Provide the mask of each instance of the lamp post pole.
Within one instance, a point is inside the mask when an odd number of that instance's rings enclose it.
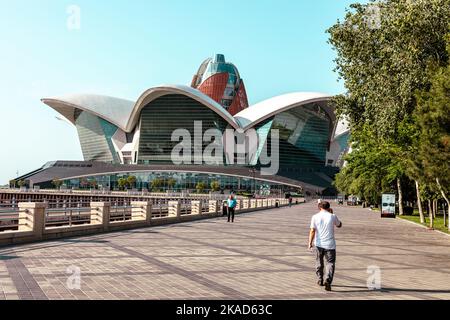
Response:
[[[253,180],[253,196],[256,197],[256,179],[255,177],[256,173],[256,169],[252,168],[251,170],[250,168],[250,173],[252,174]]]

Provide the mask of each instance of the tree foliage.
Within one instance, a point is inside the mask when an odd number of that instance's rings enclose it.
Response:
[[[198,182],[196,185],[196,189],[198,193],[201,193],[206,189],[207,185],[205,182]]]
[[[211,182],[210,186],[212,191],[219,191],[220,189],[220,182],[216,180],[215,180]]]
[[[429,192],[437,183],[432,182],[439,176],[444,176],[443,185],[448,186],[449,140],[449,93],[448,66],[450,50],[446,50],[446,36],[450,31],[450,0],[384,0],[361,4],[353,4],[347,13],[344,21],[339,21],[329,29],[330,41],[337,53],[336,69],[347,90],[346,94],[335,97],[338,116],[345,116],[349,121],[351,133],[352,151],[346,158],[346,167],[337,175],[335,184],[340,191],[359,195],[364,199],[377,203],[381,193],[395,188],[395,179],[413,179],[426,184],[423,190]]]
[[[431,86],[430,90],[417,92],[418,106],[414,113],[417,125],[419,131],[417,160],[422,169],[425,179],[433,181],[438,178],[443,186],[450,187],[450,171],[449,167],[450,161],[450,65],[438,69],[431,79]],[[448,51],[450,52],[450,37],[449,39]]]
[[[131,188],[135,187],[137,179],[136,176],[131,175],[126,178],[126,181],[129,187]]]
[[[152,180],[150,184],[152,191],[156,191],[155,192],[159,191],[164,182],[163,179],[159,178],[156,178]]]
[[[366,5],[360,4],[352,5],[343,22],[339,22],[329,29],[330,41],[337,53],[336,70],[345,83],[348,94],[341,96],[336,100],[338,112],[347,116],[352,124],[352,131],[358,131],[367,123],[373,127],[376,136],[385,140],[395,140],[400,122],[414,111],[416,103],[414,94],[416,90],[426,89],[430,85],[427,70],[429,64],[445,65],[448,60],[445,44],[444,35],[449,32],[450,4],[448,0],[385,0],[383,1],[373,1]]]
[[[118,186],[120,190],[124,190],[127,186],[128,182],[127,183],[127,179],[122,177],[123,178],[119,178],[117,181]]]
[[[168,188],[173,189],[175,186],[177,182],[177,180],[173,178],[169,178],[167,181],[167,184]]]
[[[63,185],[63,181],[58,178],[54,178],[52,181],[53,186],[58,189]]]

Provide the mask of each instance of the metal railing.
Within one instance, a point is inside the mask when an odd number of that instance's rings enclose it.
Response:
[[[54,195],[61,194],[65,195],[70,193],[70,196],[91,196],[128,196],[152,198],[166,198],[181,199],[186,198],[201,199],[222,200],[227,198],[230,194],[222,194],[213,192],[209,193],[198,194],[190,191],[183,191],[153,192],[146,190],[130,190],[120,191],[96,189],[56,189],[49,189],[9,188],[7,189],[2,189],[1,192],[15,194],[13,193],[28,194],[49,194]],[[264,196],[267,197],[279,197],[279,195],[274,195]]]
[[[113,222],[124,221],[128,221],[132,219],[132,210],[133,206],[129,205],[120,206],[116,204],[112,206],[111,205],[110,214],[110,221]]]
[[[54,208],[47,208],[45,215],[45,227],[52,227],[63,226],[67,225],[69,226],[76,225],[89,224],[91,221],[91,207],[86,207],[76,206],[78,207]]]
[[[91,202],[48,202],[45,207],[41,205],[34,209],[27,209],[26,205],[21,206],[19,210],[19,204],[4,204],[0,205],[0,232],[5,231],[26,230],[34,228],[33,223],[44,223],[44,228],[68,227],[102,223],[106,229],[108,224],[113,223],[116,225],[128,221],[143,221],[148,224],[151,219],[168,218],[171,212],[170,218],[174,218],[181,216],[188,216],[194,213],[204,214],[208,214],[210,209],[210,199],[198,199],[201,209],[200,213],[196,208],[197,203],[193,203],[194,199],[179,199],[174,205],[178,206],[177,208],[169,207],[169,199],[155,199],[141,204],[128,201],[120,201],[111,203],[105,202],[100,202],[97,207],[91,207]],[[211,211],[217,214],[221,214],[223,207],[222,201],[217,201],[217,210]],[[43,219],[33,219],[34,210],[40,210],[39,213]],[[251,210],[250,203],[247,202],[248,207],[244,207],[242,202],[239,210]],[[147,217],[147,202],[151,209],[151,217]],[[287,205],[286,199],[278,199],[281,205]],[[268,208],[274,205],[267,201],[263,207]],[[176,217],[172,215],[176,211]],[[104,221],[105,217],[108,221]]]
[[[7,231],[12,230],[10,231],[18,230],[19,226],[19,214],[20,212],[18,208],[9,208],[11,209],[2,208],[0,212],[0,232],[3,231]]]
[[[168,217],[169,213],[168,206],[167,204],[157,204],[152,206],[152,218],[163,218]]]

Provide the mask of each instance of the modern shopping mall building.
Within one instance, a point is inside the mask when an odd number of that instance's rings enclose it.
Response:
[[[177,85],[163,85],[147,89],[135,102],[118,98],[86,94],[47,98],[42,99],[43,103],[55,110],[75,126],[79,136],[84,161],[55,161],[16,179],[24,181],[31,187],[49,188],[55,179],[61,180],[66,188],[82,188],[88,185],[114,190],[118,188],[118,179],[132,175],[137,178],[135,189],[147,189],[157,177],[162,183],[161,189],[172,189],[179,190],[194,189],[198,182],[204,182],[208,189],[212,181],[219,181],[222,190],[267,192],[297,190],[314,193],[332,189],[332,179],[342,165],[342,157],[348,150],[348,131],[345,125],[336,119],[330,95],[313,92],[297,92],[278,96],[249,106],[244,82],[234,64],[225,61],[224,55],[218,54],[203,62],[192,80],[191,86]],[[190,163],[173,163],[172,152],[180,142],[173,139],[173,134],[179,128],[192,135],[192,143],[203,150],[209,146],[202,138],[211,129],[224,133],[231,129],[244,135],[251,131],[256,133],[258,144],[248,162],[237,164],[226,151],[222,161],[211,162],[204,159]],[[272,149],[275,129],[278,135],[278,172],[266,176],[262,171],[266,163],[260,160],[263,152],[268,154]]]

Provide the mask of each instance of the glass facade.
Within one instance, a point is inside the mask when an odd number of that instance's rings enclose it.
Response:
[[[325,111],[317,104],[310,104],[297,107],[281,113],[261,123],[255,127],[260,139],[267,135],[266,143],[264,147],[269,154],[271,149],[271,136],[267,129],[279,129],[279,168],[278,175],[301,181],[319,186],[330,186],[332,178],[337,172],[336,168],[326,167],[326,154],[328,149],[330,130],[332,123]],[[258,161],[257,166],[262,166]],[[262,150],[258,150],[259,155]]]
[[[81,189],[85,186],[89,185],[85,181],[93,182],[99,188],[105,188],[109,190],[119,190],[118,179],[130,176],[136,177],[136,183],[132,188],[140,190],[146,190],[162,192],[169,190],[172,191],[195,191],[198,183],[203,182],[206,186],[205,192],[211,191],[211,182],[215,181],[219,182],[221,190],[227,190],[247,192],[261,194],[261,195],[280,194],[293,189],[292,187],[273,182],[264,181],[247,177],[228,176],[219,174],[201,173],[177,172],[129,172],[108,175],[104,175],[65,180],[64,184],[69,188]],[[152,183],[156,180],[160,182],[156,184]]]
[[[120,163],[120,159],[118,157],[111,140],[112,136],[114,135],[118,128],[109,122],[94,115],[88,112],[77,109],[75,111],[75,125],[77,129],[84,159],[87,161],[100,161],[112,163]]]
[[[194,151],[193,145],[196,138],[202,145],[202,150],[212,142],[203,142],[203,135],[206,130],[213,128],[218,129],[222,134],[228,125],[228,123],[216,113],[197,101],[184,95],[166,95],[155,100],[142,109],[140,121],[140,137],[138,159],[138,164],[172,164],[171,153],[174,147],[181,142],[177,141],[171,141],[171,137],[174,130],[179,129],[184,129],[189,131],[192,139],[192,160]],[[194,136],[194,121],[201,121],[202,125],[202,136]]]
[[[287,110],[273,116],[255,126],[259,141],[256,157],[243,166],[259,168],[263,165],[258,161],[262,152],[271,153],[271,129],[279,129],[279,168],[277,175],[319,186],[328,186],[337,169],[328,165],[326,157],[330,141],[331,120],[320,104],[312,103]],[[222,133],[230,126],[221,116],[198,101],[181,94],[168,94],[155,99],[142,109],[138,126],[140,133],[137,156],[128,151],[122,154],[128,158],[135,157],[138,164],[149,165],[172,165],[172,151],[182,141],[172,141],[172,134],[177,129],[187,130],[191,138],[191,164],[201,164],[194,161],[194,144],[200,144],[203,152],[212,141],[203,141],[203,136],[208,129],[214,128]],[[112,139],[118,128],[107,121],[89,113],[77,110],[75,115],[77,127],[85,160],[119,163],[118,155],[114,151]],[[206,182],[207,186],[214,180],[219,179],[223,188],[230,190],[251,190],[252,179],[207,174],[172,173],[170,174],[178,183],[173,187],[181,190],[194,188],[199,181]],[[164,180],[164,173],[136,173],[138,180],[137,189],[149,189],[150,181],[162,175]],[[109,189],[117,189],[117,179],[124,175],[95,176],[97,184]],[[256,183],[260,189],[285,188],[261,181]],[[344,135],[338,140],[340,147],[344,147],[347,143],[348,136]],[[201,132],[195,132],[195,122],[201,122]],[[78,188],[81,182],[73,180],[68,184]],[[228,165],[225,158],[217,166]],[[202,165],[212,165],[203,159]],[[131,141],[132,135],[128,134],[127,142]]]
[[[336,163],[332,163],[334,164],[332,165],[339,166],[343,165],[343,159],[346,153],[348,152],[350,135],[349,133],[345,133],[336,138],[335,143],[337,143],[339,147],[339,154],[336,160]]]
[[[279,129],[279,138],[280,167],[287,167],[291,166],[308,168],[323,167],[326,162],[326,152],[328,148],[331,122],[329,118],[319,105],[312,104],[302,106],[280,113],[273,117],[258,125],[256,129],[259,135],[263,136],[267,135],[267,127],[271,125],[271,129]],[[266,146],[270,152],[271,149],[271,135],[268,133]]]

